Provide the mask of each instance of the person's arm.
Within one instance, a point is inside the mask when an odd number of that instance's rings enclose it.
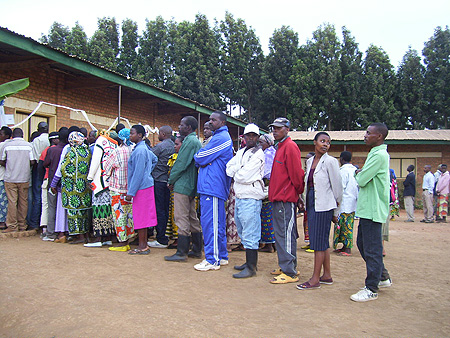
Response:
[[[411,185],[412,183],[412,175],[410,174],[408,174],[405,179],[403,183],[403,184],[405,188]]]
[[[231,147],[232,143],[231,139],[226,140],[223,138],[213,137],[209,143],[205,147],[200,149],[194,156],[195,162],[200,166],[204,166],[212,162],[223,154],[229,151],[229,147]]]
[[[128,189],[127,196],[135,196],[138,190],[141,181],[144,176],[144,168],[145,170],[144,159],[145,161],[143,154],[135,151],[132,161],[129,161],[128,174]]]
[[[373,155],[367,159],[361,171],[357,174],[356,174],[355,178],[359,186],[362,187],[366,186],[378,173],[380,169],[382,164],[381,157],[376,155]]]
[[[151,149],[152,152],[159,158],[159,157],[161,154],[163,150],[162,147],[162,143],[163,142],[159,143],[152,148]]]
[[[257,181],[262,179],[263,174],[264,170],[264,153],[261,151],[257,151],[252,157],[249,162],[248,162],[238,169],[234,176],[235,183],[243,184],[252,184]]]
[[[192,141],[194,141],[190,139],[185,139],[183,142],[176,160],[170,172],[170,177],[169,175],[168,183],[172,185],[179,179],[188,168],[192,162],[194,155],[198,150],[198,149]]]
[[[240,151],[238,151],[238,153],[232,158],[230,160],[227,164],[226,167],[226,175],[233,178],[235,174],[239,169],[238,160],[238,156],[240,159]]]
[[[286,154],[286,166],[289,177],[295,189],[299,195],[303,193],[305,184],[304,180],[305,176],[305,173],[302,167],[300,150],[292,147],[288,147]]]
[[[93,180],[96,173],[99,169],[101,162],[102,157],[104,152],[102,147],[98,145],[101,140],[99,141],[102,137],[99,137],[96,142],[94,147],[94,151],[92,155],[89,173],[87,178],[90,182],[91,181]]]
[[[118,148],[114,150],[113,150],[111,154],[104,163],[104,167],[105,175],[107,176],[111,176],[113,169],[117,167],[118,162],[117,156]]]
[[[330,158],[329,164],[327,165],[327,169],[331,185],[331,188],[333,192],[333,195],[337,203],[337,206],[339,206],[342,200],[343,189],[342,180],[341,176],[338,162],[334,158]],[[335,208],[334,211],[334,216],[338,216],[339,208]]]
[[[31,148],[29,152],[30,166],[34,166],[37,162],[38,157],[36,160],[35,155],[32,148]]]

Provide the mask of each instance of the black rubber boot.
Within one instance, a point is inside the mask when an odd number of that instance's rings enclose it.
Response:
[[[188,257],[195,258],[201,258],[202,256],[203,239],[202,232],[196,232],[191,234],[192,240],[192,250],[188,252]]]
[[[245,263],[241,265],[236,265],[235,264],[234,269],[237,270],[241,271],[245,269],[247,265],[247,263]]]
[[[244,269],[238,273],[233,275],[234,278],[247,278],[252,277],[256,275],[256,268],[257,264],[258,250],[252,249],[246,249],[246,261]]]
[[[190,238],[189,236],[185,236],[179,235],[178,238],[177,252],[174,255],[170,256],[166,256],[163,258],[167,261],[184,262],[188,261],[187,260],[187,255],[189,248],[190,242]]]

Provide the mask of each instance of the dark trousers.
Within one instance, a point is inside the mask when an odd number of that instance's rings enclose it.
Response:
[[[50,187],[48,194],[47,192],[48,210],[48,214],[47,229],[46,236],[50,238],[56,238],[55,227],[56,214],[57,202],[57,195],[53,195],[50,191]]]
[[[156,238],[159,243],[164,245],[168,245],[168,238],[165,234],[169,215],[170,191],[167,186],[167,182],[161,182],[155,181],[154,184],[155,204],[157,216],[156,234]]]
[[[388,271],[384,267],[382,252],[383,252],[381,230],[382,224],[368,219],[361,218],[359,222],[357,238],[357,246],[363,259],[366,263],[367,276],[365,282],[365,286],[373,292],[378,292],[378,283],[382,280],[390,279]]]
[[[282,271],[287,275],[292,277],[296,275],[297,271],[297,257],[296,253],[297,249],[297,240],[298,236],[296,218],[296,208],[295,203],[290,202],[274,201],[273,203],[273,227],[274,227],[276,242],[275,240],[278,258],[278,263]]]
[[[39,177],[37,166],[32,167],[32,184],[31,188],[32,192],[32,198],[29,202],[31,208],[31,212],[30,212],[28,221],[29,227],[34,229],[40,227],[40,221],[42,206],[42,196],[41,198],[42,190],[41,186],[43,182],[41,177]]]

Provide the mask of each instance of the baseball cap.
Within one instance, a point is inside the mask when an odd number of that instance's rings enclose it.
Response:
[[[255,124],[251,123],[246,126],[244,130],[244,135],[250,133],[254,133],[258,135],[260,135],[259,127]]]
[[[49,140],[54,139],[60,138],[59,137],[59,133],[57,132],[51,132],[49,135]]]
[[[274,120],[272,124],[269,125],[269,127],[285,127],[290,128],[290,122],[287,118],[279,117]]]

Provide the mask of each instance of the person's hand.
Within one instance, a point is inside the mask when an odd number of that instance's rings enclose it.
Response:
[[[297,206],[300,212],[303,212],[305,209],[305,205],[303,200],[301,196],[300,195],[297,203]]]
[[[131,202],[131,201],[133,197],[134,196],[128,195],[127,196],[126,194],[125,199],[127,202]]]
[[[51,187],[51,191],[55,196],[57,193],[57,189],[55,187]]]
[[[169,184],[167,185],[169,190],[172,191],[173,191],[174,185],[173,184]]]
[[[358,169],[355,171],[355,175],[362,171],[362,169]]]
[[[337,222],[338,224],[338,220],[337,216],[333,216],[332,218],[332,222],[336,224]]]

